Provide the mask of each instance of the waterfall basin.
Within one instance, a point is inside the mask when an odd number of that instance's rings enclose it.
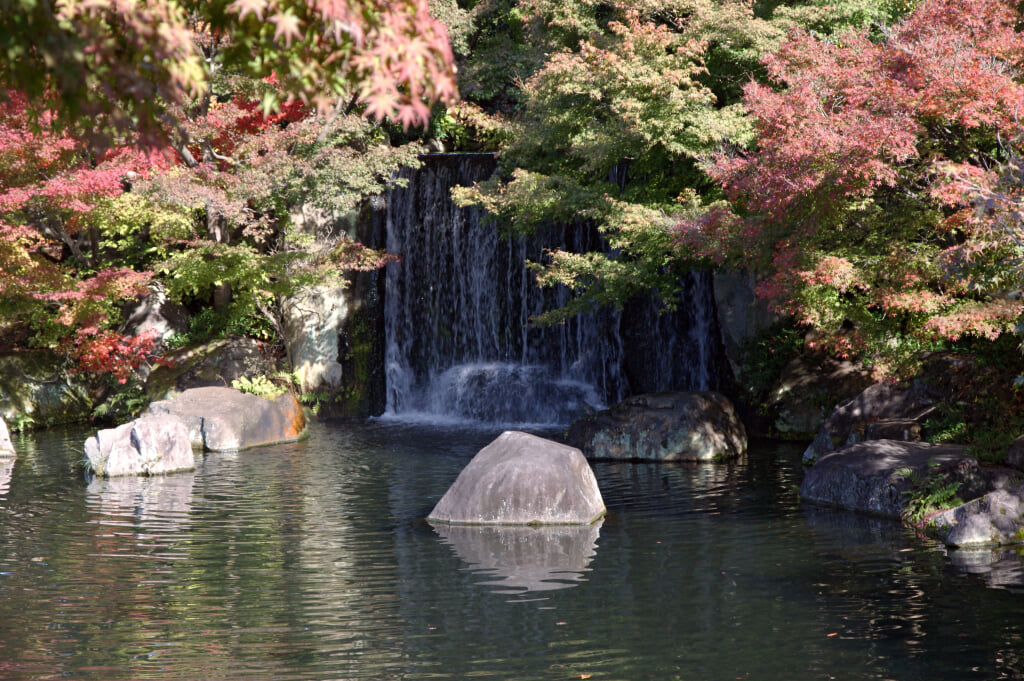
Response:
[[[466,537],[435,530],[423,519],[471,457],[497,434],[494,429],[424,426],[378,421],[311,425],[308,440],[237,453],[210,453],[199,458],[196,471],[128,481],[87,480],[76,468],[86,430],[57,430],[13,437],[18,454],[0,487],[0,677],[14,681],[42,678],[114,681],[125,679],[357,680],[465,678],[565,680],[572,679],[980,679],[1017,678],[1024,674],[1024,579],[1019,558],[1007,556],[996,566],[947,551],[892,522],[800,504],[796,491],[802,474],[799,445],[754,443],[745,457],[723,464],[594,463],[593,468],[609,512],[602,523],[576,532],[553,532],[538,541],[531,528]]]

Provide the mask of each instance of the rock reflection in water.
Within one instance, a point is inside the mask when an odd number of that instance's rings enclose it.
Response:
[[[8,493],[16,459],[13,457],[0,456],[0,496],[4,496]]]
[[[984,549],[949,549],[948,554],[952,565],[958,572],[980,576],[991,587],[1006,588],[1015,591],[1024,591],[1024,559],[1021,546],[1009,546]]]
[[[500,594],[521,594],[570,588],[585,580],[584,576],[595,554],[602,520],[587,526],[479,526],[432,524],[435,531],[473,571],[495,577],[481,585],[501,587],[493,591]]]
[[[154,521],[170,525],[177,530],[187,527],[195,479],[194,473],[178,473],[176,474],[145,477],[135,476],[124,476],[109,478],[94,477],[87,487],[88,502],[93,509],[112,516],[132,516],[137,520],[145,522]]]

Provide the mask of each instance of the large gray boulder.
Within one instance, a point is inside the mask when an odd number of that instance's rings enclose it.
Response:
[[[972,548],[1024,543],[1024,484],[1006,489],[999,489],[952,509],[945,510],[929,518],[928,532],[952,547]]]
[[[142,417],[112,429],[101,430],[85,442],[85,462],[89,471],[99,476],[110,477],[128,475],[155,475],[178,471],[194,469],[194,458],[185,423],[179,418],[168,415]]]
[[[567,441],[581,450],[588,458],[669,461],[705,461],[727,459],[743,454],[748,446],[744,427],[729,399],[716,392],[664,392],[633,396],[610,408],[578,420],[570,426]]]
[[[966,447],[891,440],[872,440],[849,445],[822,457],[815,465],[807,470],[800,489],[800,496],[807,501],[890,518],[901,518],[905,507],[904,492],[911,490],[917,480],[930,476],[940,476],[943,484],[961,483],[957,493],[960,499],[974,499],[992,490],[1010,485],[1016,476],[1012,469],[980,466],[975,458],[968,456]]]
[[[295,397],[287,393],[273,400],[263,398],[231,388],[203,387],[184,391],[175,398],[152,403],[149,408],[149,414],[173,414],[185,422],[193,446],[212,451],[234,451],[253,447],[298,440],[305,434],[306,422],[301,407]]]
[[[506,431],[483,449],[470,461],[429,515],[428,520],[434,522],[483,525],[590,524],[605,514],[606,509],[591,468],[578,449],[522,432]]]
[[[6,423],[2,417],[0,417],[0,458],[14,456],[16,452],[15,452]]]

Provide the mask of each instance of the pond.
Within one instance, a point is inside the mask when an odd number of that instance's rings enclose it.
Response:
[[[311,437],[301,443],[198,457],[196,473],[137,480],[87,480],[78,465],[85,430],[51,431],[15,439],[19,454],[13,465],[0,463],[0,679],[247,679],[536,679],[541,680],[926,679],[1019,678],[1024,672],[1024,598],[1019,561],[1010,559],[994,570],[958,566],[941,548],[894,523],[800,505],[796,490],[801,474],[798,446],[756,444],[746,461],[722,465],[595,464],[609,514],[599,526],[576,531],[437,532],[423,519],[470,457],[496,432],[372,422],[313,424]]]

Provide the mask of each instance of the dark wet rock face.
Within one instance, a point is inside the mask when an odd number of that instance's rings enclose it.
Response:
[[[146,392],[153,400],[168,400],[186,390],[203,387],[230,387],[234,380],[273,374],[277,369],[276,364],[261,353],[259,344],[251,338],[231,337],[175,350],[164,356],[164,363],[154,369],[146,380]]]
[[[589,459],[627,459],[665,461],[706,461],[731,458],[745,453],[747,445],[746,431],[730,401],[716,392],[666,392],[633,396],[610,408],[574,422],[569,430],[567,441],[582,450]]]
[[[567,524],[590,524],[605,514],[605,507],[592,470],[579,450],[556,442],[518,431],[506,431],[477,454],[464,469],[427,518],[432,522],[490,525]]]
[[[807,471],[800,489],[801,497],[808,501],[886,517],[900,518],[904,509],[903,492],[911,488],[910,478],[898,472],[908,468],[920,476],[927,475],[931,466],[954,466],[968,460],[976,464],[975,460],[967,455],[966,447],[951,445],[934,445],[886,440],[879,440],[853,444],[826,455]]]

